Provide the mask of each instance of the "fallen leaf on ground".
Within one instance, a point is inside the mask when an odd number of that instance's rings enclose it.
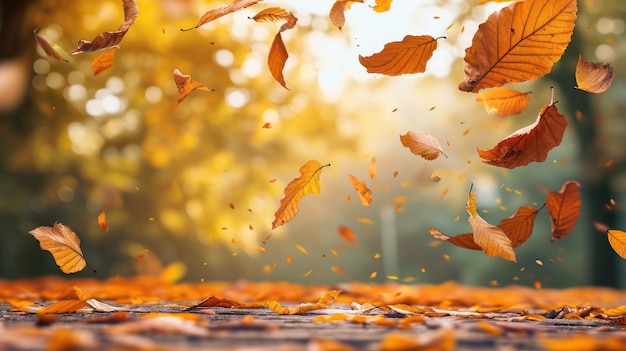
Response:
[[[613,67],[608,63],[586,61],[579,55],[575,73],[576,81],[577,85],[576,88],[591,93],[604,93],[610,86],[614,76]]]
[[[87,263],[80,248],[80,240],[76,234],[69,227],[59,223],[55,223],[53,227],[41,226],[28,232],[32,235],[39,241],[41,249],[49,251],[53,256],[56,263],[64,273],[68,274],[80,271],[86,266],[96,272],[94,268]]]
[[[429,135],[414,131],[408,131],[405,135],[401,135],[400,138],[402,145],[408,148],[413,154],[418,155],[427,160],[433,160],[439,157],[439,155],[443,155],[447,157],[443,152],[440,144],[437,139]]]
[[[237,301],[226,299],[218,298],[214,296],[210,296],[204,300],[199,303],[188,308],[185,310],[190,310],[201,307],[222,307],[229,308],[241,306],[241,303]]]
[[[203,14],[195,26],[187,29],[181,29],[181,31],[188,31],[199,27],[207,23],[219,18],[223,16],[251,6],[263,0],[235,0],[234,2],[228,5],[219,8],[213,9]]]
[[[546,206],[550,214],[552,227],[552,236],[551,241],[555,241],[564,238],[572,231],[575,226],[580,214],[581,202],[581,197],[579,189],[580,185],[577,181],[566,181],[558,192],[551,192],[547,195]]]
[[[175,82],[178,89],[177,104],[181,102],[193,91],[197,89],[208,91],[214,91],[208,88],[204,85],[193,80],[190,75],[186,75],[181,72],[177,68],[173,72]]]
[[[356,191],[363,206],[368,206],[371,204],[372,200],[371,190],[366,186],[365,182],[360,180],[352,175],[348,175],[349,178],[353,186]]]
[[[83,299],[77,299],[73,300],[62,300],[55,303],[44,308],[37,310],[38,313],[48,314],[63,313],[68,313],[75,312],[82,308],[86,306],[87,301]]]
[[[325,309],[329,308],[334,302],[337,297],[341,292],[341,290],[330,290],[321,297],[317,303],[305,303],[292,307],[287,306],[283,307],[280,303],[276,301],[272,301],[267,304],[267,307],[276,313],[280,315],[288,315],[301,314],[312,311],[316,310]]]
[[[454,350],[456,343],[453,329],[446,328],[435,331],[429,331],[418,334],[410,334],[394,332],[385,335],[380,345],[380,350],[385,351],[406,351],[410,350],[415,351],[449,351]]]
[[[521,92],[505,87],[498,87],[479,93],[476,99],[486,110],[488,114],[500,117],[504,117],[519,114],[527,109],[530,98],[530,92]]]
[[[95,37],[92,42],[85,40],[80,40],[77,49],[71,54],[73,55],[105,49],[118,46],[121,41],[137,17],[139,12],[136,0],[123,0],[124,21],[115,32],[104,32]]]
[[[418,36],[406,35],[402,41],[398,42],[393,42],[385,44],[383,50],[370,56],[363,56],[359,55],[359,62],[366,68],[368,73],[378,73],[390,76],[396,76],[404,74],[411,74],[424,72],[428,61],[437,47],[437,38],[427,35]]]
[[[92,307],[95,311],[100,312],[108,312],[125,311],[126,309],[122,307],[116,306],[114,306],[107,304],[95,299],[88,299],[85,303]]]

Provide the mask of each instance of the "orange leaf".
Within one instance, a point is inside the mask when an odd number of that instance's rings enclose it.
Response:
[[[54,260],[64,273],[72,273],[80,271],[87,265],[95,272],[95,269],[88,264],[84,258],[80,246],[80,240],[76,234],[67,226],[60,223],[55,223],[53,227],[41,226],[28,232],[39,241],[41,249],[49,251],[53,256]]]
[[[408,131],[405,135],[401,135],[400,138],[402,145],[410,149],[413,154],[418,155],[427,160],[433,160],[439,157],[440,154],[447,156],[443,153],[442,148],[437,139],[429,135],[414,131]]]
[[[280,28],[278,33],[276,34],[269,51],[268,60],[268,64],[270,72],[277,82],[278,82],[286,89],[288,89],[284,80],[283,71],[284,67],[289,55],[282,39],[281,33],[292,28],[296,25],[298,19],[290,12],[285,23]]]
[[[520,246],[529,239],[532,233],[535,218],[541,209],[536,209],[530,206],[521,206],[513,215],[501,221],[498,226],[507,236],[511,241],[512,248],[516,248]]]
[[[341,292],[341,290],[330,290],[321,297],[317,303],[303,303],[293,307],[288,307],[290,306],[283,307],[276,301],[272,301],[267,304],[267,307],[276,313],[282,315],[287,315],[302,314],[311,311],[315,310],[326,309],[330,307],[334,302],[337,297]]]
[[[113,47],[117,47],[135,20],[139,12],[136,0],[123,0],[124,21],[115,32],[105,32],[101,33],[93,39],[93,41],[80,40],[77,49],[71,54],[73,55],[105,49]]]
[[[348,175],[348,176],[354,187],[354,188],[357,192],[362,204],[365,206],[369,206],[371,204],[372,200],[371,191],[366,185],[364,181],[361,181],[352,175]]]
[[[482,105],[489,114],[504,117],[521,113],[527,108],[530,98],[530,92],[521,92],[505,87],[498,87],[479,93],[476,100]]]
[[[575,226],[580,214],[581,200],[581,196],[579,190],[580,184],[575,181],[566,181],[558,192],[551,192],[547,195],[546,206],[550,214],[552,221],[552,237],[551,241],[555,241],[564,238],[572,231]]]
[[[454,350],[456,342],[453,330],[448,328],[416,334],[406,334],[394,332],[389,333],[384,336],[381,342],[379,349],[383,351],[406,351],[410,350],[419,351],[450,351]]]
[[[547,351],[568,351],[572,350],[585,351],[593,351],[597,350],[608,351],[619,351],[624,349],[624,338],[620,335],[613,336],[605,335],[601,337],[591,334],[575,334],[565,337],[540,337],[538,340],[540,346]]]
[[[376,176],[376,159],[374,156],[370,161],[368,170],[369,172],[370,177],[373,181]]]
[[[278,7],[271,7],[261,11],[251,18],[256,22],[275,22],[281,20],[286,20],[291,15],[287,11],[282,8]]]
[[[480,25],[472,40],[472,45],[465,51],[465,78],[458,88],[463,91],[476,92],[483,88],[502,86],[507,83],[523,82],[541,77],[549,73],[554,63],[560,59],[571,39],[576,18],[577,7],[576,0],[528,0],[512,4],[490,15],[485,23]]]
[[[608,236],[608,240],[611,246],[618,255],[624,259],[626,259],[626,232],[618,230],[608,230],[607,232]]]
[[[310,160],[303,165],[299,171],[301,176],[292,180],[287,186],[284,191],[284,197],[280,200],[281,204],[279,208],[275,213],[275,219],[272,224],[272,229],[282,225],[294,218],[298,211],[298,205],[300,200],[305,196],[311,194],[318,195],[320,191],[320,177],[322,168],[329,166],[331,164],[321,165],[317,160]]]
[[[178,89],[177,104],[181,102],[193,91],[197,89],[208,91],[213,91],[204,85],[197,82],[192,79],[190,75],[186,75],[182,73],[176,68],[173,72],[174,79]]]
[[[109,51],[102,54],[98,56],[92,61],[92,65],[93,71],[94,76],[106,70],[112,66],[113,60],[115,53],[115,48]]]
[[[473,230],[473,238],[475,243],[479,245],[488,256],[498,256],[504,259],[515,262],[516,260],[515,254],[512,249],[512,245],[511,241],[503,231],[498,227],[488,223],[478,215],[476,207],[476,193],[469,193],[466,211],[469,214],[468,221]]]
[[[213,9],[205,13],[199,20],[195,26],[187,29],[181,29],[181,31],[188,31],[199,27],[207,23],[219,18],[223,16],[251,6],[263,0],[235,0],[234,2],[228,5],[215,9]]]
[[[448,236],[445,234],[434,228],[428,228],[429,232],[433,237],[441,240],[446,241],[458,247],[463,248],[474,250],[483,250],[480,246],[474,242],[473,235],[472,233],[466,233],[462,234],[452,237]]]
[[[237,307],[242,305],[240,302],[232,300],[218,298],[214,296],[211,296],[197,304],[186,309],[187,310],[191,310],[200,307],[221,307],[228,308]]]
[[[48,56],[55,59],[67,62],[70,62],[63,57],[59,51],[63,50],[56,44],[52,44],[38,34],[37,33],[38,28],[33,31],[36,42],[39,46],[44,52]]]
[[[55,313],[66,313],[75,312],[82,308],[87,304],[86,300],[82,299],[83,300],[62,300],[57,302],[38,311],[38,313],[48,314]]]
[[[418,36],[407,35],[401,42],[395,42],[387,43],[383,48],[383,50],[370,56],[359,56],[359,60],[362,65],[367,68],[367,73],[380,73],[385,75],[394,76],[405,74],[410,74],[424,72],[428,61],[437,47],[437,38],[428,35]]]
[[[335,340],[317,339],[312,339],[307,345],[306,349],[310,350],[325,351],[356,351],[357,349],[347,344],[345,344]]]
[[[393,0],[376,0],[376,4],[377,5],[373,6],[373,10],[380,13],[389,11],[391,4]]]
[[[341,224],[338,228],[339,233],[342,238],[347,242],[356,245],[358,242],[357,236],[355,234],[350,228],[342,225]]]
[[[610,86],[613,79],[613,67],[608,63],[585,61],[580,54],[579,57],[575,73],[577,85],[575,88],[592,93],[601,93],[606,91]]]
[[[104,210],[103,209],[99,215],[98,215],[97,219],[98,223],[102,230],[106,232],[109,230],[108,226],[106,222],[106,214]]]
[[[533,161],[542,162],[546,159],[549,151],[561,143],[567,124],[566,118],[563,115],[559,114],[555,104],[552,102],[548,105],[544,105],[534,123],[518,130],[499,142],[496,146],[489,150],[484,150],[477,148],[478,154],[486,163],[497,166],[511,169],[521,166],[525,166]]]
[[[333,5],[330,11],[329,16],[330,22],[336,27],[341,30],[345,23],[345,17],[344,12],[349,9],[352,3],[355,2],[363,3],[365,0],[337,0]]]

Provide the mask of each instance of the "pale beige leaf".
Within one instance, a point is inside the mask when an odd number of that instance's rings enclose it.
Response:
[[[443,152],[440,144],[437,139],[429,135],[414,131],[408,131],[405,135],[401,135],[400,138],[402,145],[410,149],[413,154],[418,155],[427,160],[433,160],[437,158],[442,154],[447,157]]]
[[[41,249],[49,251],[53,256],[54,260],[64,273],[71,273],[78,272],[88,265],[95,273],[95,269],[86,262],[80,247],[80,240],[76,234],[67,226],[60,223],[55,223],[53,227],[42,226],[28,232],[32,235],[39,241]]]

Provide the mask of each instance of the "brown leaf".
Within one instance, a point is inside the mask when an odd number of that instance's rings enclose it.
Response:
[[[427,160],[434,160],[441,154],[447,157],[442,151],[442,148],[437,139],[429,135],[414,131],[410,131],[400,137],[401,142],[405,147],[409,148],[412,153],[420,156]]]
[[[345,17],[344,12],[349,9],[353,2],[358,2],[363,4],[364,0],[337,0],[331,8],[329,15],[330,22],[336,27],[341,30],[345,23]]]
[[[280,200],[281,204],[279,208],[275,213],[275,218],[272,224],[272,229],[282,225],[294,218],[298,211],[298,205],[300,200],[305,196],[311,194],[318,195],[320,191],[320,176],[323,168],[331,165],[321,165],[317,160],[310,160],[303,165],[299,170],[300,176],[292,180],[287,186],[284,191],[284,197]]]
[[[626,259],[626,232],[619,230],[608,230],[607,233],[609,242],[614,251],[618,254],[621,258]]]
[[[499,87],[484,91],[479,93],[476,100],[484,107],[488,114],[503,117],[519,114],[527,109],[530,98],[530,92],[521,92],[505,87]]]
[[[475,243],[479,245],[488,256],[498,256],[507,260],[515,262],[516,260],[515,254],[513,250],[511,241],[503,231],[498,227],[488,223],[478,215],[476,204],[476,193],[469,193],[466,210],[469,215],[468,220],[473,230],[473,238]]]
[[[552,220],[552,237],[551,241],[555,241],[564,238],[572,231],[575,226],[580,214],[581,201],[581,197],[579,189],[580,185],[577,181],[566,181],[558,192],[550,192],[547,197],[546,206]]]
[[[275,22],[281,20],[287,20],[291,14],[282,8],[278,7],[271,7],[261,11],[251,18],[256,22]]]
[[[197,89],[208,91],[213,91],[213,89],[209,89],[204,85],[197,82],[192,79],[190,75],[186,75],[182,73],[176,68],[173,72],[174,79],[178,89],[177,104],[181,102],[193,91]]]
[[[406,35],[402,41],[398,42],[393,42],[385,44],[383,50],[370,56],[365,57],[360,55],[359,60],[362,65],[367,68],[367,73],[380,73],[385,75],[394,76],[405,74],[410,74],[424,72],[428,61],[437,47],[437,40],[441,38],[434,38],[428,35],[418,36]]]
[[[136,0],[123,0],[124,21],[115,32],[105,32],[101,33],[93,39],[93,41],[80,40],[77,49],[71,54],[73,55],[105,49],[113,47],[117,47],[137,17],[139,12]]]
[[[188,31],[199,27],[207,23],[226,15],[248,7],[263,0],[235,0],[234,2],[228,5],[215,9],[213,9],[205,13],[199,20],[195,26],[187,29],[181,29],[181,31]]]
[[[70,62],[63,57],[59,51],[63,51],[57,44],[52,44],[38,34],[37,33],[38,29],[35,29],[33,33],[36,41],[39,46],[44,52],[48,56],[52,58],[66,62]]]
[[[518,130],[501,141],[496,146],[489,150],[484,150],[477,148],[478,154],[486,163],[497,166],[511,169],[521,166],[525,166],[531,162],[543,162],[547,157],[549,151],[561,143],[567,124],[566,118],[563,115],[559,114],[555,104],[552,100],[549,105],[544,105],[539,114],[537,119],[533,124]]]
[[[293,307],[286,306],[286,307],[281,306],[277,301],[272,301],[267,304],[267,307],[276,313],[282,315],[286,315],[303,314],[311,311],[329,308],[334,302],[337,297],[341,292],[341,290],[330,290],[321,297],[317,303],[303,303]]]
[[[472,45],[465,51],[465,78],[458,88],[463,91],[476,92],[484,88],[501,86],[507,83],[523,82],[541,77],[549,73],[554,63],[560,59],[571,39],[576,18],[577,7],[576,0],[527,0],[512,4],[490,15],[485,23],[480,25],[472,40]]]
[[[433,237],[441,240],[446,241],[458,247],[463,248],[474,250],[483,250],[480,246],[474,242],[473,235],[472,233],[466,233],[451,237],[445,234],[434,228],[428,228],[429,232]]]
[[[41,249],[49,251],[52,254],[55,261],[64,273],[71,273],[78,272],[88,265],[95,273],[95,269],[88,264],[84,258],[80,246],[80,240],[76,234],[67,226],[60,223],[55,223],[53,227],[41,226],[28,232],[39,241]]]
[[[361,202],[364,206],[368,206],[371,204],[372,200],[371,190],[366,186],[365,182],[360,180],[352,175],[348,175],[349,178],[358,195]]]
[[[355,244],[355,246],[358,242],[358,240],[356,234],[349,227],[342,225],[341,224],[338,228],[339,233],[342,238],[347,242],[351,244]]]
[[[270,72],[277,82],[279,82],[284,88],[289,90],[286,85],[282,72],[289,55],[283,42],[281,33],[286,30],[294,27],[297,22],[297,18],[291,12],[285,23],[281,27],[274,39],[270,48],[268,58],[268,65]]]
[[[585,61],[580,54],[579,57],[576,68],[575,74],[577,85],[575,88],[592,93],[603,93],[609,88],[613,79],[613,67],[608,63]]]
[[[112,66],[113,60],[115,53],[115,48],[109,51],[102,54],[98,56],[92,61],[92,65],[93,71],[94,76],[106,70]]]
[[[530,238],[533,228],[535,219],[537,215],[542,208],[536,209],[530,206],[521,206],[513,215],[501,221],[498,226],[507,236],[511,241],[512,248],[516,248],[520,246]]]
[[[226,299],[218,298],[214,296],[211,296],[197,304],[190,307],[185,310],[191,310],[200,307],[222,307],[227,308],[238,307],[242,305],[240,302],[232,300]]]

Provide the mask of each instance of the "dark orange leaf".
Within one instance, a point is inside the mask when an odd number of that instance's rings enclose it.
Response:
[[[309,350],[326,351],[356,351],[357,349],[347,344],[343,343],[339,341],[327,339],[313,339],[308,343],[306,348]]]
[[[108,226],[106,222],[106,214],[104,210],[102,210],[98,216],[97,219],[99,225],[102,230],[106,232],[109,230]]]
[[[115,32],[105,32],[101,33],[93,39],[93,41],[80,40],[77,49],[71,54],[73,55],[105,49],[118,46],[121,41],[137,17],[139,11],[136,0],[123,0],[124,21]]]
[[[330,22],[336,27],[341,30],[345,23],[345,17],[344,12],[349,9],[352,3],[355,2],[363,3],[365,0],[337,0],[331,8],[329,15]]]
[[[418,155],[427,160],[433,160],[439,157],[440,154],[447,156],[443,153],[442,148],[437,139],[429,135],[414,131],[408,131],[405,135],[401,135],[400,138],[402,145],[410,149],[413,154]]]
[[[536,209],[530,206],[521,206],[513,215],[501,221],[498,226],[507,236],[511,241],[512,248],[516,248],[520,246],[528,240],[532,233],[535,218],[541,209]]]
[[[267,122],[263,124],[262,128],[266,129],[270,129],[272,127],[271,123]]]
[[[382,51],[366,57],[360,55],[359,60],[362,65],[367,68],[367,73],[380,73],[385,75],[394,76],[405,74],[410,74],[424,72],[428,61],[437,47],[437,40],[441,38],[434,38],[428,35],[418,36],[406,35],[402,41],[398,42],[393,42],[385,44]]]
[[[576,68],[575,75],[577,84],[576,88],[591,93],[601,93],[606,91],[610,86],[613,79],[613,67],[608,63],[585,61],[580,54],[579,57]]]
[[[474,242],[472,233],[466,233],[451,237],[445,234],[434,228],[429,228],[429,233],[434,237],[441,240],[446,241],[458,247],[463,248],[474,250],[483,250],[480,246]]]
[[[310,160],[303,165],[299,171],[301,176],[292,180],[287,186],[284,191],[284,197],[280,200],[281,204],[279,208],[275,213],[275,218],[272,224],[272,229],[282,225],[294,218],[298,211],[298,205],[300,200],[305,196],[311,194],[318,195],[320,191],[320,178],[321,172],[324,167],[330,166],[330,164],[322,165],[317,160]]]
[[[453,330],[449,328],[444,328],[434,331],[429,331],[422,333],[414,334],[408,334],[393,332],[386,334],[381,341],[379,348],[382,351],[406,351],[410,350],[419,351],[451,351],[455,349],[456,341]]]
[[[276,313],[282,315],[288,315],[301,314],[315,310],[326,309],[330,307],[334,302],[337,297],[341,292],[341,290],[330,290],[321,297],[317,303],[305,303],[292,307],[288,306],[284,307],[280,305],[280,303],[276,301],[272,301],[267,304],[267,307]]]
[[[608,230],[607,233],[609,242],[614,251],[621,257],[626,260],[626,232],[618,230]]]
[[[176,68],[173,72],[174,79],[178,89],[177,104],[181,102],[193,91],[197,89],[208,91],[214,91],[208,88],[204,85],[197,82],[192,79],[190,75],[186,75],[182,73]]]
[[[393,0],[376,0],[376,4],[377,5],[373,6],[373,10],[380,13],[389,11],[391,4]]]
[[[57,44],[52,44],[38,34],[37,33],[38,28],[33,31],[36,42],[39,46],[44,52],[48,56],[55,59],[67,62],[70,61],[63,57],[59,51],[64,52]]]
[[[190,310],[195,309],[201,307],[222,307],[227,308],[238,307],[242,305],[240,302],[232,300],[226,299],[218,298],[214,296],[211,296],[197,304],[190,307],[185,310]]]
[[[476,194],[469,193],[466,211],[469,215],[468,220],[473,230],[473,238],[475,243],[479,245],[488,256],[498,256],[504,259],[515,262],[516,260],[515,254],[513,250],[511,241],[503,231],[498,227],[490,224],[480,217],[477,211],[476,204]]]
[[[106,70],[112,66],[113,60],[115,53],[115,48],[109,51],[102,54],[98,56],[92,61],[92,65],[93,71],[94,76]]]
[[[527,108],[530,98],[530,92],[521,92],[505,87],[498,87],[479,93],[476,100],[484,107],[488,114],[503,117],[519,114]]]
[[[277,82],[279,82],[286,90],[287,88],[282,72],[289,55],[283,42],[281,33],[286,30],[293,28],[297,24],[297,19],[291,12],[285,22],[280,28],[278,33],[276,34],[269,51],[268,60],[268,64],[270,72]]]
[[[368,206],[370,205],[372,201],[371,190],[366,186],[365,182],[358,179],[352,175],[348,175],[349,178],[355,189],[356,190],[361,201],[364,206]]]
[[[370,161],[368,169],[369,173],[371,179],[374,180],[376,176],[376,159],[374,156]]]
[[[512,4],[490,15],[485,23],[480,25],[472,40],[472,45],[465,51],[465,78],[458,88],[463,91],[476,92],[483,88],[496,87],[509,83],[522,82],[538,78],[549,73],[554,63],[560,59],[571,39],[576,18],[577,7],[576,0],[527,0]]]
[[[539,114],[537,119],[533,124],[518,130],[499,142],[496,146],[489,150],[484,150],[477,148],[478,154],[486,163],[497,166],[511,169],[521,166],[525,166],[531,162],[543,162],[547,157],[549,151],[561,143],[567,124],[566,118],[559,113],[553,101],[548,105],[544,105]]]
[[[215,9],[213,9],[205,13],[199,20],[195,26],[187,29],[181,29],[181,31],[188,31],[199,27],[207,23],[226,15],[248,7],[263,0],[235,0],[234,2],[228,5]]]
[[[356,235],[349,227],[342,225],[341,224],[338,228],[339,233],[342,238],[347,242],[351,244],[355,244],[355,246],[358,242],[358,240]]]
[[[38,311],[38,313],[48,314],[57,313],[66,313],[75,312],[82,308],[87,304],[86,300],[62,300],[57,302]]]
[[[80,271],[86,266],[89,266],[95,273],[95,269],[88,264],[84,258],[80,246],[80,240],[76,234],[67,226],[60,223],[55,223],[53,227],[41,226],[28,232],[32,235],[39,241],[41,249],[49,251],[53,256],[57,264],[64,273],[72,273]]]
[[[291,15],[287,11],[282,8],[278,7],[271,7],[261,11],[251,18],[252,19],[257,22],[274,22],[282,20],[286,20]]]
[[[552,220],[552,237],[551,241],[555,241],[563,238],[571,232],[575,226],[580,214],[581,201],[581,197],[579,189],[580,185],[577,181],[566,181],[558,192],[551,192],[547,195],[546,206]]]

